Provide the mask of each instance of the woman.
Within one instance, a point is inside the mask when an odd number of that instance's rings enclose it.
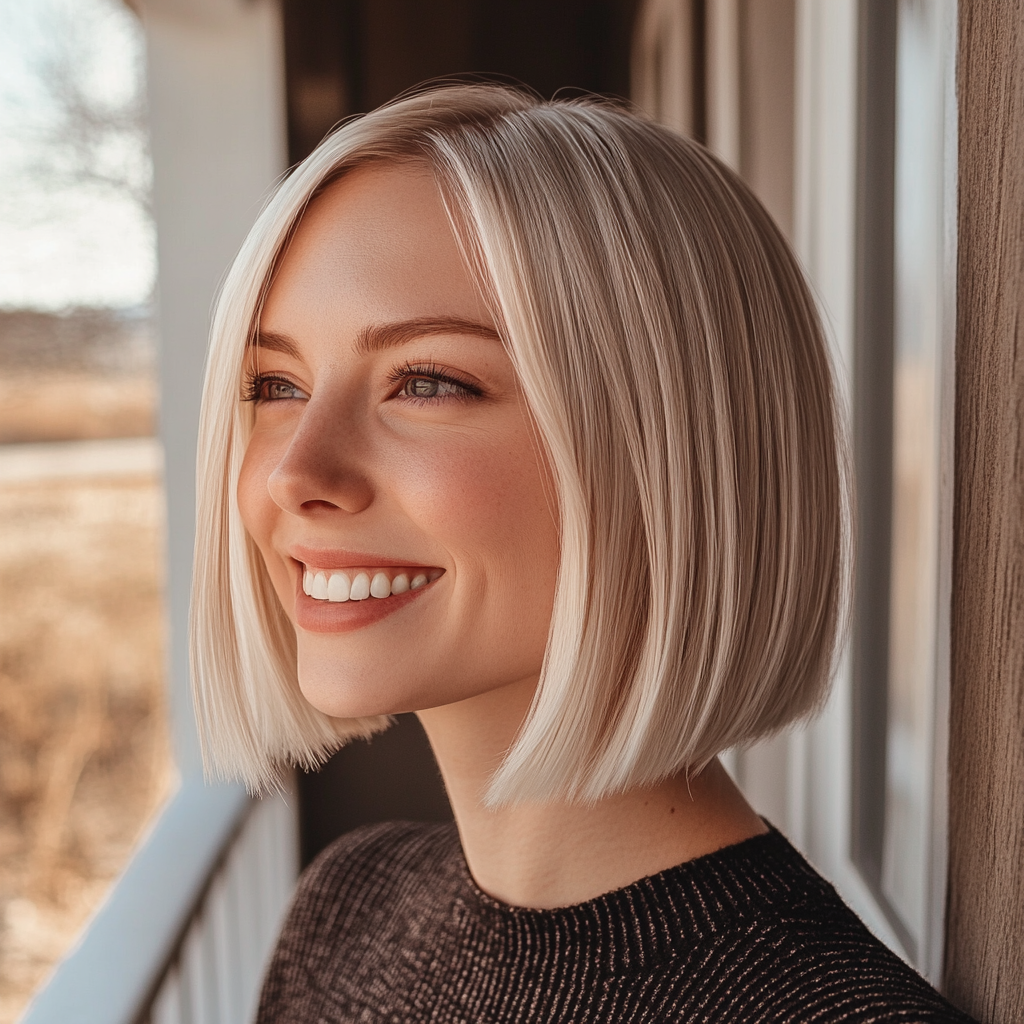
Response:
[[[264,987],[259,1021],[528,1021],[532,1022],[966,1020],[874,939],[787,842],[752,811],[715,757],[723,749],[773,732],[821,704],[835,650],[848,576],[840,431],[825,345],[810,295],[780,234],[744,185],[696,144],[620,110],[586,101],[545,103],[506,88],[458,85],[410,96],[340,128],[283,183],[249,236],[226,282],[215,320],[201,427],[194,633],[196,697],[209,760],[263,788],[289,763],[313,766],[348,738],[377,732],[394,713],[417,711],[438,760],[458,827],[395,824],[359,830],[335,843],[303,877]]]

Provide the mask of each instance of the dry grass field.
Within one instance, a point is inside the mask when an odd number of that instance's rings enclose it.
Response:
[[[101,374],[85,371],[42,372],[20,368],[3,372],[5,399],[0,406],[0,444],[57,440],[147,436],[154,432],[155,382],[148,373]]]
[[[32,992],[68,947],[130,855],[131,849],[172,786],[173,778],[163,704],[164,647],[162,595],[162,487],[154,477],[0,483],[0,1024],[14,1022]]]
[[[63,477],[45,442],[152,436],[156,421],[155,338],[152,320],[108,310],[75,310],[58,315],[28,310],[0,310],[0,375],[5,389],[0,409],[0,1024],[11,1024],[98,905],[174,782],[163,700],[164,655],[162,582],[163,497],[161,481],[150,471],[126,475],[123,459],[116,472],[91,476]],[[4,445],[41,443],[41,449],[8,450]],[[27,459],[37,471],[24,473]]]

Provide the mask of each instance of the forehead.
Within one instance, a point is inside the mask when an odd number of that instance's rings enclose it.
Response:
[[[331,322],[338,331],[358,331],[368,323],[424,317],[454,316],[485,321],[489,319],[481,295],[464,262],[436,184],[428,168],[416,164],[363,166],[350,172],[319,196],[305,213],[278,268],[260,321],[266,329],[295,333],[316,322]]]

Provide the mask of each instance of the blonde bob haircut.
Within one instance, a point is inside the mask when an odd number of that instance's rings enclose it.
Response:
[[[491,783],[491,803],[555,799],[587,801],[702,767],[723,749],[762,737],[817,709],[827,689],[846,602],[848,527],[843,445],[828,353],[813,298],[779,229],[743,182],[698,144],[626,110],[591,98],[547,102],[504,86],[461,84],[427,88],[342,125],[282,182],[258,218],[227,276],[214,314],[198,447],[198,515],[192,615],[192,664],[196,706],[208,764],[221,774],[241,776],[256,790],[274,784],[285,764],[314,766],[349,739],[386,728],[388,718],[334,720],[311,707],[298,690],[295,636],[239,514],[235,489],[252,422],[251,404],[239,401],[242,366],[278,261],[310,201],[351,169],[376,162],[415,162],[431,169],[466,260],[490,307],[553,471],[560,533],[560,562],[546,654],[532,709]]]

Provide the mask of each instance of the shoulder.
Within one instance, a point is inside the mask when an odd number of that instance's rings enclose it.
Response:
[[[721,994],[720,1018],[735,1022],[798,1021],[812,1020],[825,1024],[844,1022],[905,1022],[909,1024],[970,1024],[971,1019],[948,1003],[924,978],[873,935],[833,888],[779,832],[774,831],[760,840],[729,849],[711,858],[722,877],[736,871],[749,885],[745,900],[736,900],[737,917],[706,939],[697,970],[708,972],[702,988]]]
[[[450,872],[451,862],[459,853],[458,837],[454,825],[405,822],[391,822],[362,827],[342,836],[322,851],[304,872],[297,885],[285,929],[317,930],[337,926],[339,916],[359,916],[407,894],[409,883],[428,884],[431,876]]]
[[[759,923],[757,938],[750,946],[748,962],[758,963],[766,989],[769,983],[773,1001],[782,1006],[799,1007],[799,1013],[791,1019],[812,1019],[827,1024],[842,1021],[903,1021],[915,1024],[969,1024],[970,1019],[947,1002],[919,973],[874,936],[838,896],[821,904],[801,903],[784,908]]]
[[[355,988],[369,983],[374,963],[403,936],[418,932],[434,907],[444,906],[460,882],[461,850],[454,825],[396,822],[363,827],[341,837],[322,852],[301,876],[265,977],[257,1020],[280,1024],[303,1021],[317,1016],[313,1009],[326,994],[337,987],[340,962],[345,964],[344,977]]]

